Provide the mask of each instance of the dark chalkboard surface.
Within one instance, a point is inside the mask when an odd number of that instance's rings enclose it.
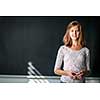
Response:
[[[84,30],[87,47],[90,49],[91,53],[91,68],[92,72],[91,75],[94,76],[100,76],[100,59],[99,53],[100,47],[99,43],[100,31],[99,26],[100,21],[100,17],[78,16],[31,16],[1,16],[0,19],[0,74],[3,75],[27,75],[28,73],[29,62],[31,62],[34,67],[37,70],[43,75],[54,75],[53,69],[54,67],[57,51],[59,47],[59,46],[63,44],[62,40],[65,33],[65,29],[66,25],[68,25],[70,21],[74,20],[78,20],[82,25]]]

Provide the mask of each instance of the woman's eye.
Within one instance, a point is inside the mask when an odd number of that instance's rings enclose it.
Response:
[[[79,30],[76,30],[76,32],[79,32]]]
[[[73,32],[73,30],[70,31]]]
[[[79,32],[79,30],[71,30],[71,32]]]

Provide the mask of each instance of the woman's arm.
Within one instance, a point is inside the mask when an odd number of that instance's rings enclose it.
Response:
[[[58,68],[59,69],[54,69],[54,73],[58,75],[67,75],[67,73],[65,71]]]
[[[76,76],[76,73],[68,70],[62,70],[58,68],[59,69],[54,70],[54,73],[58,75],[62,75],[69,76],[74,79],[76,78],[75,74]]]

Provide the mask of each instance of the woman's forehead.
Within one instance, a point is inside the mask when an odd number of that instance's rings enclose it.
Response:
[[[79,29],[78,26],[72,26],[70,29],[70,30],[74,30],[75,28],[75,30]]]

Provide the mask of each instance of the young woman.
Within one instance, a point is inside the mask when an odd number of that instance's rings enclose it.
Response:
[[[60,75],[61,75],[61,77],[60,81],[66,83],[83,83],[84,81],[85,74],[86,76],[90,70],[90,55],[89,50],[86,46],[85,48],[84,37],[84,35],[82,31],[82,28],[79,22],[77,21],[72,21],[67,27],[67,29],[63,39],[64,43],[65,44],[59,47],[61,48],[59,48],[55,64],[54,70],[55,74]],[[62,63],[63,61],[63,69],[61,69]]]

